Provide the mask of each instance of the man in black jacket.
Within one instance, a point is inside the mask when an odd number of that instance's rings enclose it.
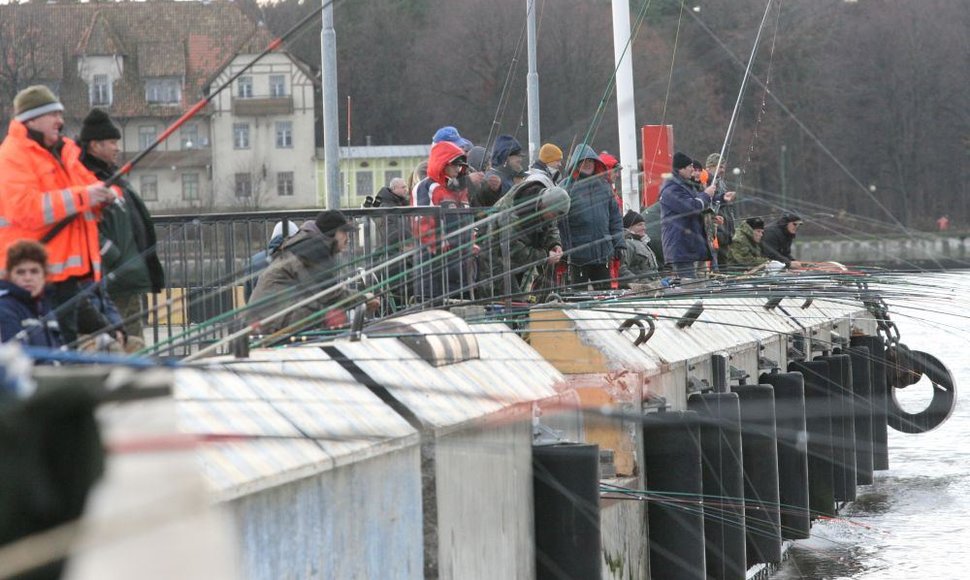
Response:
[[[765,256],[771,260],[784,263],[787,268],[797,268],[802,265],[793,259],[791,250],[798,228],[802,222],[801,218],[797,215],[792,213],[785,213],[771,226],[765,229],[762,241],[762,250]]]
[[[127,181],[121,180],[117,183],[124,191],[123,203],[116,203],[104,209],[99,227],[102,258],[109,293],[125,322],[124,329],[128,338],[126,350],[133,352],[144,346],[142,319],[144,294],[160,292],[164,285],[164,273],[156,251],[156,235],[151,217],[145,204]],[[115,173],[120,152],[119,140],[122,134],[103,110],[94,108],[83,121],[79,142],[83,150],[81,160],[99,179],[106,180]]]

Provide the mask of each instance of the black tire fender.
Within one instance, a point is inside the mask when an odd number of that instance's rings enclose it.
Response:
[[[893,387],[889,401],[888,425],[900,432],[914,434],[924,433],[934,429],[947,420],[954,410],[956,403],[956,387],[951,373],[937,358],[925,352],[906,349],[905,355],[897,358],[898,372],[890,372],[889,378]],[[916,413],[910,413],[902,409],[896,396],[896,388],[901,388],[915,383],[924,376],[931,381],[933,389],[933,397],[926,409]],[[896,384],[900,381],[906,384]]]

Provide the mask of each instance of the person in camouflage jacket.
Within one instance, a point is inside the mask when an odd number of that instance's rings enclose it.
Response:
[[[761,240],[764,233],[764,223],[762,219],[754,217],[743,221],[735,232],[728,250],[728,267],[741,268],[752,268],[768,262],[761,249]]]

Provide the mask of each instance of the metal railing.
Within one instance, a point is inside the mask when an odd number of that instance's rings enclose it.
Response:
[[[315,217],[320,210],[286,210],[253,212],[155,216],[158,255],[165,270],[167,286],[161,293],[149,297],[148,340],[156,345],[191,331],[191,336],[159,350],[159,354],[183,356],[230,333],[228,320],[234,317],[233,311],[244,307],[257,275],[251,264],[255,254],[265,251],[275,224],[287,218],[298,226]],[[377,267],[376,278],[362,282],[360,286],[378,286],[382,301],[380,316],[407,308],[422,308],[442,304],[445,300],[508,295],[509,281],[479,276],[478,271],[492,272],[493,252],[486,250],[476,255],[473,251],[474,233],[455,235],[455,231],[471,224],[482,215],[480,208],[401,207],[341,210],[360,227],[340,259],[347,268],[345,275]],[[387,266],[386,261],[416,247],[414,254],[404,262]],[[421,241],[414,236],[418,230],[424,231]],[[428,220],[424,228],[416,227],[422,220]],[[480,239],[491,238],[486,232]]]

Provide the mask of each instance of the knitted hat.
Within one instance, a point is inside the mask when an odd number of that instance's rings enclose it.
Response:
[[[25,122],[52,112],[64,111],[64,107],[50,89],[43,85],[33,85],[19,92],[14,99],[14,109],[15,119],[20,122]]]
[[[623,227],[628,229],[637,224],[645,221],[641,214],[632,210],[628,210],[623,217]]]
[[[705,168],[702,165],[697,159],[691,161],[691,165],[697,170],[701,170]]]
[[[753,217],[745,220],[749,227],[750,227],[754,230],[762,229],[762,231],[765,227],[764,221],[761,218]]]
[[[349,221],[347,217],[343,213],[338,210],[326,210],[317,215],[315,219],[315,223],[320,232],[327,235],[332,235],[339,230],[351,232],[357,230],[356,225]]]
[[[792,212],[788,212],[783,214],[780,221],[786,223],[801,222],[802,218],[798,215]]]
[[[720,155],[717,153],[712,153],[707,157],[706,162],[706,167],[709,168],[718,167],[720,160]]]
[[[673,164],[672,164],[674,171],[676,171],[687,167],[691,165],[693,161],[691,157],[681,152],[676,152],[673,157]]]
[[[93,108],[82,122],[82,127],[79,140],[83,143],[94,141],[117,139],[121,139],[121,133],[117,127],[112,123],[110,118],[106,112],[98,108]]]
[[[563,159],[563,152],[559,147],[551,143],[546,143],[541,146],[538,157],[538,159],[547,165]]]

